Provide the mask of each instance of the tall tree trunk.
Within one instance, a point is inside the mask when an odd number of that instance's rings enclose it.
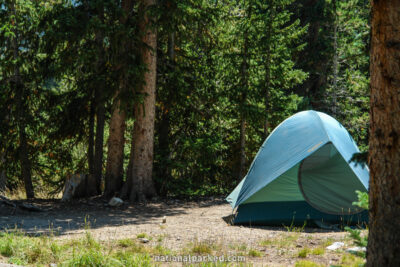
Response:
[[[86,192],[87,196],[97,195],[101,194],[101,186],[103,163],[104,132],[105,118],[105,106],[106,102],[105,95],[105,86],[104,81],[99,79],[97,82],[96,87],[94,91],[94,98],[96,106],[96,131],[95,136],[93,170],[93,175],[89,175],[87,183]],[[97,54],[98,58],[96,62],[96,68],[97,76],[99,77],[103,74],[104,62],[105,64],[104,55],[104,51],[103,40],[104,36],[102,31],[100,28],[95,34],[95,40],[97,48]],[[103,4],[99,4],[97,11],[98,17],[101,23],[105,22],[104,21],[104,8]]]
[[[248,82],[248,30],[246,29],[244,33],[244,40],[242,56],[241,75],[241,91],[242,89],[240,104],[240,108],[241,112],[240,117],[240,157],[238,179],[239,181],[243,178],[245,170],[246,158],[245,148],[246,142],[246,114],[245,107],[247,98]],[[248,13],[247,15],[250,19],[251,13],[251,3],[249,3]]]
[[[136,200],[145,201],[146,197],[149,198],[156,194],[152,177],[153,161],[154,131],[155,105],[156,73],[156,51],[157,45],[156,32],[149,13],[149,7],[155,6],[155,0],[141,0],[139,3],[139,14],[143,15],[139,24],[139,29],[143,34],[142,39],[143,45],[141,49],[141,58],[147,69],[144,75],[143,83],[138,91],[144,95],[143,103],[135,105],[135,122],[133,132],[134,146],[132,172],[130,179],[132,179],[132,186],[129,198],[132,202]]]
[[[337,42],[338,36],[337,32],[338,28],[338,21],[336,0],[333,0],[332,2],[333,6],[334,18],[333,28],[334,26],[333,45],[333,54],[334,52],[333,59],[333,78],[332,99],[332,114],[335,118],[337,114],[337,93],[338,87],[337,89],[338,71],[339,66],[338,53],[338,46]]]
[[[102,88],[97,90],[96,103],[97,103],[96,120],[96,137],[95,142],[94,165],[94,173],[95,187],[95,191],[92,191],[97,195],[101,193],[101,189],[100,188],[102,176],[103,160],[104,133],[105,115],[105,102],[103,96]]]
[[[104,195],[109,196],[113,195],[120,190],[123,182],[123,164],[124,160],[125,130],[125,119],[126,115],[125,110],[121,109],[121,105],[120,101],[117,96],[114,101],[112,115],[109,128],[108,150],[107,159],[105,179],[105,190]]]
[[[95,104],[92,97],[90,102],[89,121],[89,125],[88,148],[88,160],[89,174],[92,175],[94,174],[94,132],[95,112]]]
[[[4,168],[5,158],[5,153],[1,153],[0,160],[0,195],[6,188],[7,180],[6,173]]]
[[[24,100],[25,98],[25,88],[21,80],[19,66],[16,65],[14,69],[14,76],[13,80],[16,92],[17,114],[17,121],[19,136],[19,149],[18,153],[21,169],[21,175],[24,182],[26,193],[27,198],[34,198],[34,193],[32,181],[31,176],[31,163],[29,157],[29,149],[26,137],[26,131],[25,133],[26,124],[25,113],[26,113]],[[18,37],[18,33],[14,30],[14,37],[12,37],[12,46],[14,59],[17,60],[19,56],[18,54],[19,48]],[[15,16],[17,16],[13,0],[11,3],[11,9]]]
[[[29,151],[27,142],[26,138],[25,127],[25,123],[21,122],[19,126],[19,138],[20,142],[19,153],[19,158],[21,166],[21,174],[24,182],[26,193],[27,198],[34,198],[34,193],[33,186],[31,178],[31,164],[29,158]],[[24,120],[23,118],[22,121]]]
[[[170,79],[167,83],[167,95],[163,104],[163,106],[160,110],[161,114],[161,119],[160,119],[158,135],[159,143],[159,152],[161,155],[162,160],[160,168],[159,173],[164,180],[168,180],[171,176],[170,172],[169,163],[171,155],[170,146],[170,133],[171,129],[170,124],[170,109],[173,104],[173,99],[172,95],[175,89],[174,86],[175,86],[174,81]],[[175,70],[175,49],[174,51],[175,43],[175,33],[171,32],[168,36],[168,52],[167,50],[168,58],[168,71],[172,74]]]
[[[271,72],[270,68],[271,62],[271,53],[269,48],[267,51],[265,69],[265,90],[264,94],[265,100],[264,98],[265,108],[265,112],[264,133],[264,139],[268,137],[270,122],[269,124],[268,116],[270,111],[270,94],[271,76]]]
[[[273,6],[269,9],[271,9],[271,14],[267,27],[267,40],[265,41],[267,44],[266,54],[265,67],[265,88],[264,97],[265,111],[264,132],[264,139],[268,137],[270,123],[268,119],[269,114],[270,110],[270,98],[271,76],[271,41],[272,29],[273,25],[272,24],[275,17],[275,6]],[[273,1],[270,5],[274,5]]]
[[[370,178],[369,219],[369,232],[367,254],[367,266],[400,266],[400,233],[399,229],[400,221],[400,11],[400,0],[376,0],[372,2],[372,26],[370,64],[371,82],[371,111],[369,153]]]
[[[126,172],[126,181],[123,186],[121,191],[120,196],[122,199],[126,199],[129,198],[129,195],[132,189],[133,180],[132,177],[133,160],[134,150],[134,146],[135,142],[133,138],[133,133],[132,131],[132,136],[129,161],[128,164]]]
[[[126,114],[125,109],[121,107],[122,103],[122,100],[119,95],[122,91],[129,89],[129,83],[125,69],[120,77],[120,86],[119,90],[116,94],[112,108],[112,115],[110,123],[108,146],[108,150],[106,170],[105,181],[105,189],[104,196],[110,196],[120,191],[123,184],[123,166],[124,158],[125,134],[126,123],[125,125]],[[120,23],[124,25],[132,12],[134,1],[132,0],[121,0],[121,6],[124,11],[120,18]],[[122,61],[126,54],[131,52],[132,43],[128,40],[121,43],[120,52],[119,56]],[[120,196],[126,197],[131,188],[130,178],[127,181],[122,189]],[[128,167],[130,169],[132,164],[130,160]]]
[[[243,115],[242,117],[241,115],[240,128],[240,158],[239,173],[238,178],[239,182],[243,178],[245,170],[246,158],[245,148],[246,142],[246,120]]]
[[[326,24],[329,18],[326,14],[330,14],[327,9],[327,0],[309,0],[307,1],[296,1],[300,12],[300,19],[303,26],[308,25],[307,35],[305,38],[307,45],[303,51],[299,55],[298,63],[302,69],[309,73],[308,77],[301,85],[297,87],[297,94],[308,97],[308,98],[313,109],[318,109],[323,108],[321,96],[327,83],[327,67],[330,66],[331,54],[329,54],[324,40],[329,33],[324,29],[324,24]]]

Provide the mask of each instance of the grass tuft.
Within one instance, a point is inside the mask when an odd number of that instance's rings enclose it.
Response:
[[[148,238],[147,234],[145,233],[139,233],[139,235],[138,233],[136,237],[139,238]]]
[[[301,260],[301,261],[296,262],[295,267],[322,267],[323,265],[318,264],[314,262],[305,260]]]
[[[301,258],[306,258],[308,254],[310,251],[310,249],[306,247],[306,248],[301,249],[298,253],[298,257]]]
[[[261,257],[262,255],[263,254],[259,251],[255,249],[250,249],[248,252],[248,256],[253,257]]]
[[[361,257],[351,254],[345,254],[344,256],[343,254],[341,261],[341,265],[345,266],[354,267],[363,266],[365,263],[365,259],[364,259]]]
[[[311,254],[316,255],[323,255],[325,252],[324,248],[320,247],[316,248],[314,248],[311,252]]]
[[[192,248],[191,251],[192,252],[198,254],[211,254],[212,250],[213,252],[213,248],[212,244],[208,243],[203,241],[204,242],[198,242],[194,243]]]

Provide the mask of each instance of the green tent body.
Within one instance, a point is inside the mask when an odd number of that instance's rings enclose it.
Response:
[[[357,199],[356,189],[365,193],[368,188],[369,173],[368,168],[349,162],[353,154],[359,152],[356,144],[343,126],[331,117],[321,112],[305,111],[296,114],[281,123],[270,135],[260,149],[251,166],[247,175],[226,199],[236,210],[235,224],[272,225],[300,225],[339,224],[346,225],[367,223],[369,214],[353,204]]]

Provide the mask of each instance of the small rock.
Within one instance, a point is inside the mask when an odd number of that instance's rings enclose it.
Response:
[[[139,238],[139,241],[143,243],[148,243],[150,240],[146,238]]]
[[[180,239],[180,237],[178,237],[175,239],[179,241]]]
[[[115,207],[119,206],[123,204],[123,200],[119,198],[115,197],[114,197],[109,201],[108,205]]]
[[[166,223],[166,217],[165,215],[162,219],[162,223]]]
[[[333,244],[327,247],[325,247],[329,250],[336,250],[345,245],[344,244],[343,242],[334,242]]]

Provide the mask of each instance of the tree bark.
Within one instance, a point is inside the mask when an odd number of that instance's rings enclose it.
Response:
[[[158,135],[159,145],[158,147],[162,162],[161,161],[159,173],[163,179],[168,180],[171,175],[170,170],[169,164],[171,156],[170,143],[170,134],[171,130],[170,119],[170,108],[174,105],[173,102],[174,101],[172,95],[175,89],[174,86],[175,86],[174,81],[170,79],[167,82],[167,94],[164,102],[161,109],[160,107],[161,117],[158,129]],[[175,70],[175,33],[171,32],[168,36],[168,52],[167,50],[168,58],[168,71],[172,74]]]
[[[271,6],[271,15],[269,19],[269,22],[267,26],[267,40],[265,41],[267,44],[266,52],[265,67],[265,88],[264,97],[265,111],[264,132],[264,139],[268,137],[270,124],[268,117],[270,110],[270,98],[271,76],[271,44],[272,28],[272,24],[275,17],[275,6]]]
[[[240,111],[241,109],[240,116],[240,157],[238,179],[239,181],[243,178],[245,170],[246,158],[245,148],[246,142],[246,114],[245,107],[247,98],[248,82],[248,30],[246,29],[244,33],[244,38],[242,58],[241,71],[240,70],[241,78],[241,90],[242,90],[240,102]],[[249,3],[247,15],[250,19],[251,13],[251,3]]]
[[[95,110],[95,104],[92,97],[90,104],[89,119],[89,125],[88,148],[88,160],[89,174],[92,175],[94,174],[94,130]]]
[[[369,232],[367,254],[367,266],[400,266],[400,233],[399,229],[400,221],[400,11],[400,0],[374,0],[372,4],[372,24],[370,64],[371,82],[371,111],[369,153],[370,178],[369,213]]]
[[[103,80],[99,79],[97,82],[96,87],[94,91],[94,97],[96,105],[96,125],[94,158],[93,165],[93,175],[89,175],[88,180],[87,191],[87,195],[90,196],[97,195],[101,194],[101,186],[103,163],[104,132],[105,118],[105,106],[106,102],[104,88],[105,85]],[[104,47],[103,43],[104,35],[100,28],[95,34],[95,38],[97,53],[98,58],[96,62],[96,70],[97,76],[101,76],[103,71],[105,61],[104,56]],[[98,6],[97,14],[99,19],[101,23],[104,23],[104,7],[102,4]]]
[[[271,72],[270,68],[271,60],[271,54],[269,46],[268,48],[266,57],[265,72],[265,91],[264,95],[265,99],[264,98],[265,108],[265,112],[264,133],[264,139],[268,137],[270,122],[269,124],[268,116],[270,111],[270,96],[269,91],[270,93],[271,77]]]
[[[239,182],[243,178],[245,170],[246,156],[245,152],[246,138],[246,120],[242,115],[240,125],[240,158],[239,173],[238,178]]]
[[[140,52],[143,63],[148,70],[144,73],[143,82],[138,92],[144,95],[143,103],[135,105],[135,122],[133,132],[133,139],[135,143],[133,153],[132,176],[131,174],[132,186],[129,198],[132,201],[145,201],[146,198],[150,198],[156,194],[152,177],[153,161],[154,131],[155,105],[156,73],[156,51],[157,45],[156,32],[150,16],[148,12],[150,7],[155,6],[155,0],[141,0],[139,3],[139,12],[142,16],[139,25],[140,32],[143,33],[142,39],[143,45]]]
[[[119,99],[115,98],[113,105],[113,109],[109,129],[108,149],[106,169],[105,180],[105,190],[104,195],[108,197],[113,195],[120,190],[123,182],[123,168],[124,156],[125,134],[125,119],[126,115],[125,111],[121,107],[121,103]]]
[[[24,182],[26,193],[27,198],[34,198],[34,193],[32,181],[31,176],[31,163],[29,157],[29,149],[26,137],[25,127],[26,129],[25,112],[26,114],[24,101],[25,97],[25,88],[21,80],[19,66],[16,65],[14,68],[14,73],[13,82],[15,87],[16,93],[17,118],[17,122],[19,135],[19,149],[18,153],[21,169],[21,175]],[[18,34],[15,29],[14,32],[15,35],[12,40],[12,46],[14,59],[17,60],[19,56],[18,51],[19,51]],[[17,16],[13,0],[11,3],[11,9],[15,16]]]
[[[97,94],[96,98],[97,100],[96,123],[96,137],[95,142],[94,165],[94,173],[95,189],[91,195],[97,195],[101,193],[101,188],[100,188],[102,176],[103,160],[104,131],[105,117],[105,102],[103,98],[103,93],[101,92],[102,88],[97,90]]]
[[[4,170],[5,157],[4,153],[1,153],[0,162],[0,193],[4,191],[6,189],[7,179],[5,169]]]
[[[338,50],[338,45],[337,41],[338,37],[338,32],[337,34],[338,26],[337,9],[336,0],[333,0],[332,2],[333,6],[334,18],[333,28],[334,26],[333,39],[333,54],[334,52],[333,59],[333,78],[332,99],[332,114],[335,118],[337,114],[337,91],[338,89],[337,84],[339,67]]]
[[[134,144],[133,133],[132,131],[132,136],[129,161],[128,164],[126,172],[126,181],[123,186],[120,194],[120,198],[125,199],[129,198],[129,195],[132,189],[132,182],[133,184],[132,177],[133,160],[134,150]]]

